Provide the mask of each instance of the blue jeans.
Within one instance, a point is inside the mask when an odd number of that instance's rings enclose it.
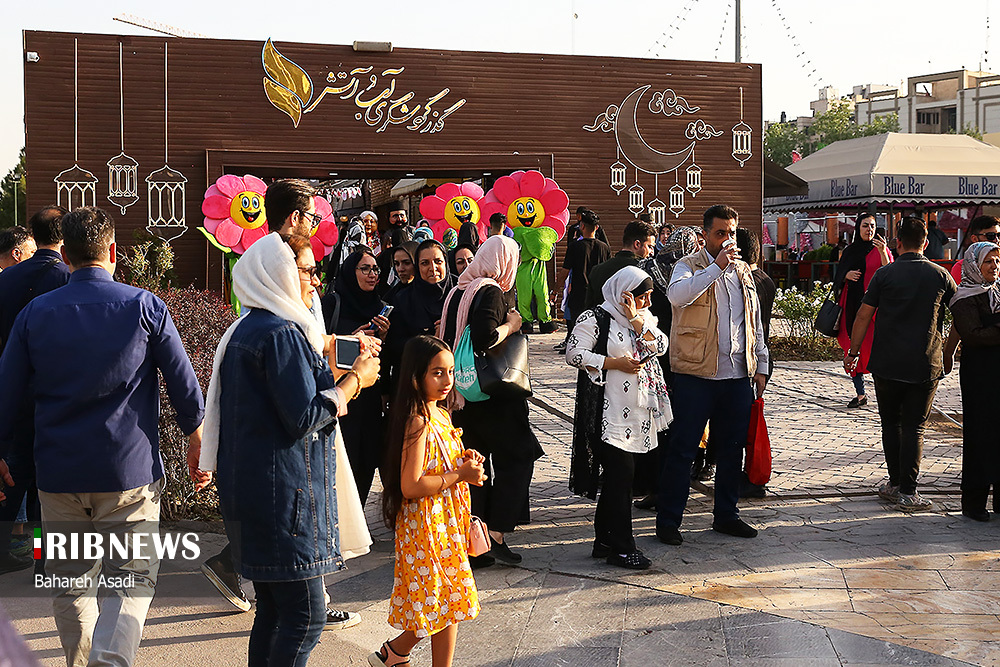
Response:
[[[689,493],[691,469],[706,423],[710,426],[711,438],[716,450],[716,477],[713,514],[716,522],[725,523],[740,518],[737,506],[742,475],[742,455],[747,442],[751,406],[754,399],[754,390],[750,378],[719,380],[706,379],[677,373],[673,378],[672,407],[675,419],[670,428],[670,437],[663,455],[661,475],[657,498],[657,529],[680,528]]]
[[[861,396],[865,395],[864,374],[859,373],[851,378],[856,391],[857,396]]]
[[[325,624],[326,612],[323,577],[319,576],[304,580],[287,582],[254,582],[257,604],[255,617],[249,640],[248,657],[248,667],[305,667],[310,654],[319,641]]]

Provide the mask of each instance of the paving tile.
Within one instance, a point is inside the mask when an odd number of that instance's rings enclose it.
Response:
[[[578,667],[582,665],[597,667],[616,667],[620,664],[619,657],[619,648],[599,647],[567,646],[553,645],[547,648],[537,648],[518,650],[517,654],[511,663],[511,667]]]
[[[825,629],[822,627],[773,618],[761,618],[759,623],[747,625],[724,625],[729,656],[734,659],[779,658],[813,658],[836,659],[837,655]]]
[[[645,667],[651,665],[687,666],[692,665],[703,665],[707,667],[726,667],[729,663],[727,657],[726,643],[721,631],[659,630],[644,633],[626,639],[622,646],[620,667]]]
[[[873,664],[886,665],[907,665],[944,666],[961,665],[959,661],[912,648],[902,646],[834,629],[828,629],[827,632],[838,655],[845,665]]]
[[[842,571],[850,589],[886,589],[899,591],[904,590],[918,590],[922,591],[943,589],[947,588],[941,574],[933,570],[874,569],[870,568],[860,569],[846,568]]]

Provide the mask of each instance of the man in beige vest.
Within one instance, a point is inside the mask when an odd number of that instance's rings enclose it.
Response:
[[[769,358],[765,344],[759,303],[751,270],[740,258],[735,239],[739,213],[727,205],[714,205],[703,216],[705,248],[676,262],[667,293],[672,307],[669,360],[674,373],[672,401],[675,418],[665,452],[658,495],[657,534],[659,541],[676,546],[683,542],[679,529],[688,497],[691,466],[706,424],[710,425],[713,441],[717,447],[716,475],[713,530],[738,537],[756,537],[757,531],[740,519],[737,506],[741,477],[742,451],[746,444],[752,401],[763,393],[767,377],[757,369],[768,369]]]

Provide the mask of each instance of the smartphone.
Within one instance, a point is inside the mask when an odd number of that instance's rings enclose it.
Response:
[[[644,363],[654,358],[656,355],[655,350],[654,352],[650,352],[639,358],[638,360],[640,363]]]
[[[338,369],[346,370],[351,368],[361,352],[360,339],[355,336],[337,336],[334,341],[336,365]]]
[[[886,237],[885,236],[885,230],[882,228],[877,228],[875,231],[875,237],[882,239],[884,241]]]
[[[385,318],[388,318],[393,310],[394,310],[394,306],[387,304],[386,303],[379,313],[379,315]]]

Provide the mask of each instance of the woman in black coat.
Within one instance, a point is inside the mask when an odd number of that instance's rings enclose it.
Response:
[[[390,328],[389,321],[380,314],[386,304],[380,299],[376,290],[379,280],[379,271],[374,253],[365,247],[349,255],[342,265],[335,280],[334,289],[323,297],[323,311],[327,321],[327,333],[339,335],[353,335],[361,333],[385,339]],[[362,505],[366,500],[371,487],[375,471],[381,461],[384,447],[384,419],[380,383],[363,390],[353,402],[351,412],[340,417],[340,426]]]
[[[487,482],[472,490],[472,512],[488,524],[492,546],[489,554],[469,559],[474,567],[487,566],[497,559],[509,564],[520,563],[521,556],[511,551],[504,536],[529,521],[529,489],[534,463],[544,452],[530,427],[527,400],[495,397],[479,402],[465,401],[456,390],[449,396],[454,402],[453,424],[463,429],[463,444],[486,455]],[[515,307],[513,290],[520,249],[514,240],[498,234],[487,239],[458,281],[458,286],[449,294],[439,335],[453,348],[468,325],[473,351],[482,353],[520,331],[521,319]]]

